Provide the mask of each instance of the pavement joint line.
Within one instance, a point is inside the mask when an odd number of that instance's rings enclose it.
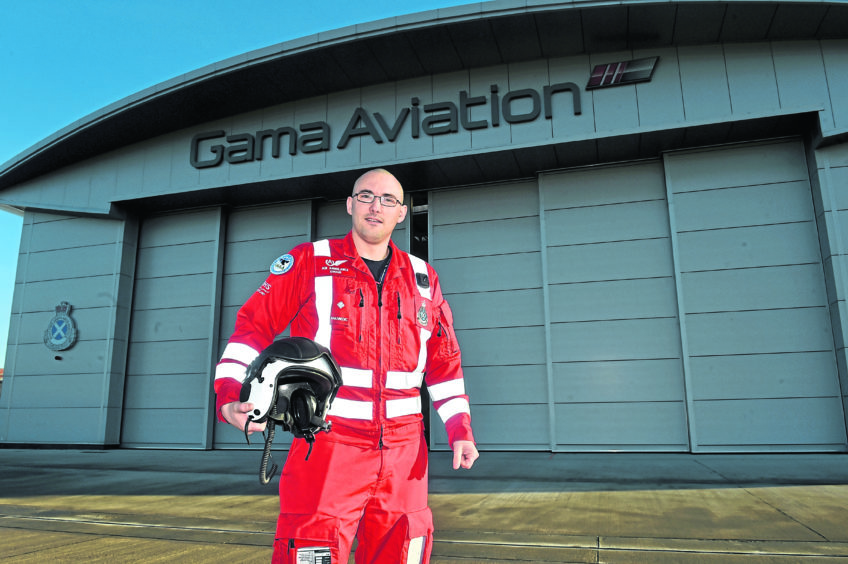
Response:
[[[626,552],[650,552],[704,554],[748,555],[805,557],[820,556],[848,556],[848,543],[824,541],[773,541],[757,539],[683,539],[658,537],[646,540],[656,541],[658,545],[650,546],[626,546],[626,537],[614,537],[620,544],[616,546],[603,542],[609,537],[593,537],[594,542],[585,541],[581,542],[576,541],[565,543],[538,541],[502,540],[440,539],[436,530],[434,543],[448,545],[465,545],[498,546],[521,548],[555,548]],[[824,552],[809,550],[810,545],[818,545],[822,548],[842,549],[835,552]],[[765,545],[780,544],[784,549],[765,549]],[[705,542],[714,543],[711,548],[693,546]],[[808,548],[792,551],[785,548],[793,545]],[[661,546],[662,541],[676,544],[679,546]],[[749,550],[742,549],[747,544],[751,545]],[[722,548],[719,544],[723,542],[726,546]],[[645,540],[642,536],[635,540]],[[685,544],[693,545],[686,548]]]
[[[608,546],[602,541],[608,537],[592,536],[590,542],[557,543],[553,542],[522,542],[518,539],[504,540],[438,539],[438,532],[433,545],[450,546],[493,546],[522,548],[591,550],[597,552],[639,553],[744,555],[802,557],[833,557],[848,555],[848,543],[831,543],[823,541],[811,541],[795,543],[780,541],[782,545],[793,544],[805,545],[816,544],[844,549],[835,554],[831,552],[826,553],[807,550],[798,551],[776,550],[767,550],[762,547],[751,546],[751,550],[743,550],[738,546],[722,548],[718,546],[700,548],[680,546],[673,547],[661,546],[661,542],[696,542],[700,539],[653,539],[659,545],[651,546]],[[82,519],[30,516],[0,515],[0,528],[4,528],[2,521],[7,519],[34,522],[113,527],[167,531],[221,533],[262,536],[274,536],[269,532],[250,531],[216,528],[168,526],[164,525]],[[754,540],[747,541],[735,539],[729,540],[712,539],[713,542],[726,542],[730,544],[743,545],[747,542],[767,545],[770,541]],[[190,540],[194,542],[212,542],[197,538],[187,539],[173,538],[172,540]],[[132,538],[136,536],[135,535],[111,535]],[[626,540],[626,537],[616,537],[619,542]]]
[[[241,529],[231,529],[204,527],[178,526],[170,525],[99,520],[72,518],[33,516],[2,514],[0,517],[0,525],[4,519],[12,519],[26,521],[49,522],[59,523],[80,524],[110,527],[120,527],[185,531],[190,531],[239,534],[252,535],[273,535],[274,533],[259,531],[253,531]]]
[[[767,500],[754,493],[753,489],[745,485],[739,485],[737,487],[748,495],[770,507],[788,519],[807,529],[812,533],[819,537],[824,541],[828,540],[825,536],[811,527],[807,524],[800,521],[794,517]],[[724,475],[723,473],[707,464],[702,459],[695,459],[696,464],[719,476],[723,480],[729,484],[734,482],[729,477]]]
[[[603,542],[604,537],[592,537],[595,542],[569,542],[541,541],[523,542],[517,539],[505,540],[439,539],[437,530],[434,542],[441,544],[553,548],[573,548],[618,551],[700,553],[780,555],[795,556],[815,556],[821,554],[810,551],[763,550],[752,546],[752,550],[694,548],[654,546],[650,547],[620,546],[606,546]],[[270,532],[220,528],[181,526],[87,519],[0,514],[0,522],[11,519],[25,521],[94,525],[95,526],[201,532],[241,534],[263,536],[273,536]],[[834,547],[842,546],[848,555],[848,543],[821,541],[806,541],[802,542],[778,541],[783,545],[803,545],[818,544]],[[706,539],[713,542],[733,544],[765,544],[771,542],[757,539]],[[694,542],[705,539],[686,539],[654,538],[655,541]],[[625,537],[616,537],[620,542]]]
[[[762,503],[770,507],[788,519],[805,528],[822,539],[824,542],[829,540],[822,534],[811,527],[806,523],[800,521],[782,509],[776,506],[772,503],[753,492],[750,488],[744,487],[739,487],[744,491]]]
[[[694,549],[674,548],[652,547],[648,548],[638,547],[605,547],[603,546],[597,549],[601,551],[620,552],[638,552],[651,553],[655,552],[670,553],[693,554],[708,554],[741,555],[774,556],[801,557],[832,557],[841,555],[824,554],[815,552],[797,552],[775,551],[753,550],[749,551],[737,550],[720,550]]]

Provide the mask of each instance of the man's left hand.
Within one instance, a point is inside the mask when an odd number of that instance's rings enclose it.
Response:
[[[472,441],[462,440],[458,440],[453,443],[453,469],[458,469],[461,467],[466,469],[470,469],[479,455],[475,445]]]

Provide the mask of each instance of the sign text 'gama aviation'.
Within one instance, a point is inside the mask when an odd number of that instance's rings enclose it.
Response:
[[[579,87],[571,82],[543,86],[542,92],[532,89],[513,90],[501,95],[497,85],[491,85],[489,96],[469,96],[467,91],[459,91],[458,102],[446,101],[421,105],[417,96],[392,119],[378,112],[371,113],[359,106],[355,109],[336,145],[336,149],[345,149],[351,140],[358,137],[369,137],[376,143],[395,142],[408,123],[410,136],[417,140],[422,134],[431,136],[455,133],[461,128],[469,130],[497,127],[503,122],[513,124],[535,121],[543,113],[545,119],[552,119],[554,95],[566,96],[570,93],[574,116],[582,113]],[[313,153],[330,150],[332,145],[330,125],[323,121],[300,124],[297,128],[285,126],[274,129],[265,129],[251,133],[235,133],[228,135],[222,130],[207,131],[194,135],[191,141],[190,165],[198,169],[218,166],[224,162],[233,164],[263,160],[266,146],[270,144],[270,157],[278,158],[285,139],[289,155]],[[485,110],[487,106],[489,110],[486,119],[471,119],[471,109]]]

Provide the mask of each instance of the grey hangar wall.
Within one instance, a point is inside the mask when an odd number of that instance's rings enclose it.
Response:
[[[845,361],[845,213],[848,203],[848,40],[844,39],[809,39],[650,47],[546,58],[423,75],[305,98],[222,117],[145,139],[0,187],[0,204],[24,211],[24,221],[4,386],[0,400],[0,444],[118,445],[129,448],[245,448],[243,434],[214,420],[211,375],[241,303],[259,286],[273,258],[300,242],[347,233],[350,223],[342,202],[355,175],[376,165],[398,171],[422,224],[405,223],[394,236],[401,249],[425,248],[455,313],[476,435],[482,449],[572,451],[614,450],[688,452],[845,451],[848,368]],[[596,90],[584,89],[594,65],[659,56],[651,81]],[[271,155],[250,159],[244,135],[290,126],[297,136],[320,130],[326,137]],[[493,124],[493,84],[501,98],[518,91],[509,108],[513,116],[531,112],[534,93],[556,84],[575,84],[579,91],[552,95],[550,116]],[[70,301],[79,341],[67,351],[48,350],[42,337],[57,303]],[[225,131],[230,159],[215,166],[191,166],[192,137],[210,131]],[[435,416],[430,447],[444,450],[446,437]],[[455,131],[439,131],[452,124],[448,101],[463,109]],[[352,127],[358,132],[339,148],[340,134]],[[215,154],[210,141],[203,141],[202,159]]]

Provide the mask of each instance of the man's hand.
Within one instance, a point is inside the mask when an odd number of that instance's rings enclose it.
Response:
[[[226,421],[238,429],[243,432],[248,418],[248,414],[254,409],[253,403],[244,403],[236,401],[222,405],[221,413]],[[260,423],[251,422],[247,430],[248,434],[255,432],[263,432],[266,427],[266,422]]]
[[[466,469],[470,469],[479,455],[475,445],[472,441],[462,440],[458,440],[453,443],[453,469],[458,469],[461,467]]]

